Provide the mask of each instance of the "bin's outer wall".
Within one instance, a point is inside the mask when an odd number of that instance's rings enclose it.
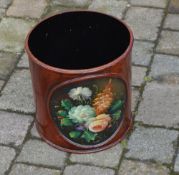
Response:
[[[45,64],[39,61],[31,52],[28,43],[30,34],[40,23],[37,24],[29,33],[26,39],[25,45],[25,49],[28,55],[31,75],[32,81],[33,91],[36,109],[36,126],[38,131],[40,135],[47,143],[56,148],[65,151],[75,153],[89,153],[98,151],[106,149],[111,147],[116,144],[124,138],[126,134],[132,126],[133,120],[131,113],[131,56],[134,38],[131,29],[124,23],[120,20],[116,18],[119,22],[123,24],[128,30],[130,35],[130,40],[129,45],[125,52],[120,56],[113,61],[105,65],[90,69],[79,70],[65,70],[52,67]],[[127,98],[126,105],[124,111],[124,117],[120,127],[114,137],[101,145],[88,148],[83,148],[77,145],[73,144],[69,142],[61,135],[52,118],[49,113],[48,107],[48,98],[50,93],[54,87],[68,80],[76,79],[88,76],[96,75],[100,75],[103,74],[108,74],[108,76],[113,74],[117,74],[125,81],[127,94]],[[94,13],[99,13],[98,11]]]
[[[121,139],[126,132],[130,126],[132,118],[131,117],[131,52],[126,55],[126,58],[122,59],[114,65],[105,69],[92,73],[76,74],[67,74],[56,72],[52,70],[46,69],[38,64],[32,59],[30,54],[29,56],[29,62],[32,80],[33,89],[36,108],[36,125],[40,134],[48,143],[52,143],[57,148],[70,152],[77,152],[79,153],[92,152],[107,148],[108,147],[117,141]],[[98,148],[90,149],[83,149],[68,142],[63,137],[59,135],[59,132],[52,119],[48,112],[47,104],[48,100],[48,96],[51,90],[57,85],[65,81],[70,80],[74,78],[81,77],[89,75],[98,74],[102,74],[105,73],[116,73],[124,79],[126,83],[127,87],[127,102],[126,107],[124,113],[124,117],[121,128],[118,132],[114,137],[114,138],[104,145]]]

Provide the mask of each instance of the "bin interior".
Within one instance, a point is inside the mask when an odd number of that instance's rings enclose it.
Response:
[[[30,50],[35,57],[42,62],[48,65],[59,68],[68,69],[85,69],[97,67],[103,65],[112,61],[124,53],[128,46],[130,41],[130,34],[128,30],[125,25],[116,19],[110,16],[95,12],[81,11],[77,11],[75,12],[70,12],[59,14],[47,19],[36,26],[29,36],[28,42]]]

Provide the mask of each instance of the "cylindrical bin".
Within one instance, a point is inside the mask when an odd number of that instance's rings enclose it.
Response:
[[[34,27],[27,37],[25,46],[29,59],[36,109],[36,126],[39,133],[44,140],[51,145],[61,150],[76,153],[88,153],[103,150],[112,146],[122,140],[132,124],[131,107],[131,52],[133,44],[133,36],[129,27],[120,20],[108,15],[97,12],[87,11],[72,11],[55,15],[42,21]]]

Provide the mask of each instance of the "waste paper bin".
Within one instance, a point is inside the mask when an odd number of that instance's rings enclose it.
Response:
[[[132,124],[131,107],[131,52],[133,44],[133,36],[129,27],[122,21],[112,16],[97,12],[91,11],[73,11],[61,13],[48,18],[36,25],[28,35],[26,39],[25,49],[28,55],[32,80],[34,96],[36,107],[36,126],[39,133],[44,140],[51,145],[61,150],[76,153],[87,153],[94,152],[106,149],[114,145],[123,139],[130,128]]]

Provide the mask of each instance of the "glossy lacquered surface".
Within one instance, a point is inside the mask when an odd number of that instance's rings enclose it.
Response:
[[[77,15],[82,15],[84,13],[93,14],[92,18],[96,15],[103,15],[116,21],[125,28],[128,32],[128,42],[124,50],[120,53],[118,57],[109,59],[104,58],[105,64],[101,62],[95,66],[95,60],[100,55],[95,55],[95,49],[93,54],[95,58],[91,58],[91,62],[94,62],[90,66],[84,69],[82,68],[85,61],[81,61],[82,63],[78,69],[74,69],[77,65],[73,63],[70,68],[66,69],[68,66],[66,62],[64,62],[64,67],[59,65],[60,60],[57,65],[48,64],[48,60],[51,54],[47,56],[46,63],[43,59],[44,54],[39,53],[44,51],[42,46],[41,50],[38,54],[32,47],[38,47],[38,45],[33,46],[33,41],[29,42],[32,36],[33,31],[37,29],[41,25],[43,25],[44,21],[48,22],[49,18],[45,20],[40,23],[31,31],[27,37],[25,46],[27,54],[28,54],[33,87],[34,96],[36,107],[36,125],[39,133],[45,141],[56,148],[69,152],[78,153],[88,153],[103,150],[108,148],[114,145],[124,138],[126,134],[132,125],[131,106],[131,54],[133,42],[133,36],[131,30],[121,21],[113,17],[95,12],[91,12],[81,11],[79,12],[68,12],[72,15],[76,13],[80,13]],[[96,80],[94,81],[104,79],[110,79],[108,80],[116,78],[124,83],[126,93],[125,104],[123,111],[123,117],[118,128],[115,131],[109,138],[102,142],[98,144],[86,145],[81,145],[71,141],[62,134],[53,119],[52,114],[50,108],[50,101],[56,89],[63,87],[74,86],[87,81]],[[87,50],[83,53],[79,53],[78,56],[81,57],[85,57],[85,53],[87,56],[88,54]],[[74,60],[77,55],[70,55],[70,59]],[[57,53],[56,53],[59,58],[62,59],[62,55]],[[53,19],[61,15],[61,14],[55,16],[50,18]],[[45,47],[51,47],[47,43]],[[104,55],[101,53],[100,57]],[[55,64],[53,60],[51,63]],[[125,38],[123,35],[123,41]],[[88,56],[85,58],[89,59]],[[109,49],[113,49],[112,47]]]

